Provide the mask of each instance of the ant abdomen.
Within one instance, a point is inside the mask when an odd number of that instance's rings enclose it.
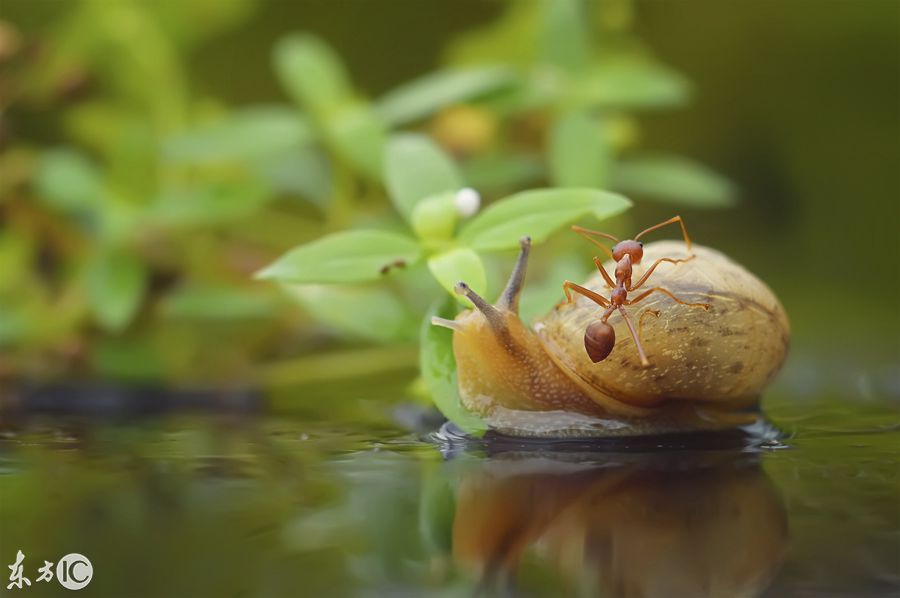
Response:
[[[598,320],[593,322],[586,328],[584,336],[584,344],[586,351],[592,362],[596,363],[605,359],[611,352],[615,344],[615,332],[612,326],[603,320]]]

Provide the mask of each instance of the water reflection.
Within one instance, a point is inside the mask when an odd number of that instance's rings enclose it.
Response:
[[[785,506],[754,454],[715,451],[626,455],[606,454],[601,458],[567,454],[508,454],[487,460],[467,462],[460,474],[453,531],[453,558],[479,580],[481,590],[491,593],[515,589],[523,563],[542,567],[578,593],[621,596],[753,596],[764,590],[779,568],[789,540]]]

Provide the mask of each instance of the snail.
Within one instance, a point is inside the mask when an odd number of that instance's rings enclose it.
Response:
[[[567,298],[529,328],[518,317],[519,297],[523,287],[531,243],[528,237],[521,239],[518,259],[508,282],[496,304],[491,305],[461,281],[454,290],[469,299],[476,309],[463,311],[453,320],[434,318],[431,323],[452,329],[460,399],[465,408],[480,415],[492,429],[507,435],[547,437],[633,436],[723,430],[757,422],[761,392],[779,370],[789,346],[790,328],[785,311],[771,290],[753,274],[717,250],[690,243],[685,230],[685,243],[664,240],[643,245],[635,240],[621,241],[611,250],[629,248],[628,256],[605,264],[595,257],[598,270],[584,285],[564,284]],[[604,268],[617,272],[616,283],[647,278],[659,292],[644,293],[640,304],[631,306],[636,327],[623,309],[603,309],[596,298],[612,286]],[[598,321],[610,328],[593,337]],[[621,270],[622,261],[630,261],[628,273]],[[599,356],[592,340],[601,344]],[[580,234],[594,233],[575,227]],[[610,292],[615,305],[616,288]]]

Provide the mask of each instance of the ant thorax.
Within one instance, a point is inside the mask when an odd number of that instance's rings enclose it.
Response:
[[[629,254],[625,254],[617,263],[615,272],[616,282],[621,285],[626,284],[630,279],[632,275],[632,259]]]

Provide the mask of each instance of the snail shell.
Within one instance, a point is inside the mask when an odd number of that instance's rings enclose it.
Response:
[[[618,341],[613,351],[604,361],[593,363],[584,348],[583,334],[603,310],[580,294],[573,304],[561,304],[534,326],[547,353],[590,397],[603,393],[629,405],[647,407],[674,400],[751,406],[782,365],[789,343],[790,329],[786,314],[778,300],[766,285],[747,270],[716,250],[694,244],[695,259],[677,264],[661,263],[641,289],[628,293],[631,299],[653,287],[665,288],[684,301],[710,304],[709,311],[679,304],[663,293],[654,293],[635,305],[626,308],[640,332],[640,338],[652,367],[642,368],[634,342],[621,316],[615,312],[609,319]],[[687,258],[684,243],[663,241],[645,245],[642,263],[634,267],[634,280],[638,280],[647,266],[662,257]],[[598,271],[584,286],[607,295],[609,291]],[[616,264],[609,262],[605,267],[612,271]]]
[[[788,349],[790,330],[784,310],[770,289],[751,273],[718,251],[694,244],[692,259],[675,264],[662,262],[639,290],[630,291],[629,300],[657,286],[668,290],[684,302],[709,304],[708,310],[680,304],[659,291],[625,309],[638,331],[651,366],[644,367],[627,326],[619,312],[608,319],[617,342],[606,359],[594,364],[585,347],[585,330],[600,318],[604,309],[578,294],[573,303],[561,303],[530,330],[519,319],[517,309],[531,241],[524,239],[516,269],[496,305],[487,303],[461,282],[456,291],[470,298],[477,309],[464,311],[453,321],[437,319],[433,323],[454,329],[453,344],[457,366],[459,393],[463,406],[483,417],[494,430],[517,436],[616,436],[664,434],[731,428],[756,422],[760,394],[780,368]],[[645,245],[642,264],[635,264],[632,278],[636,281],[658,258],[689,258],[684,243],[665,241]],[[607,297],[610,291],[598,273],[582,285]]]

